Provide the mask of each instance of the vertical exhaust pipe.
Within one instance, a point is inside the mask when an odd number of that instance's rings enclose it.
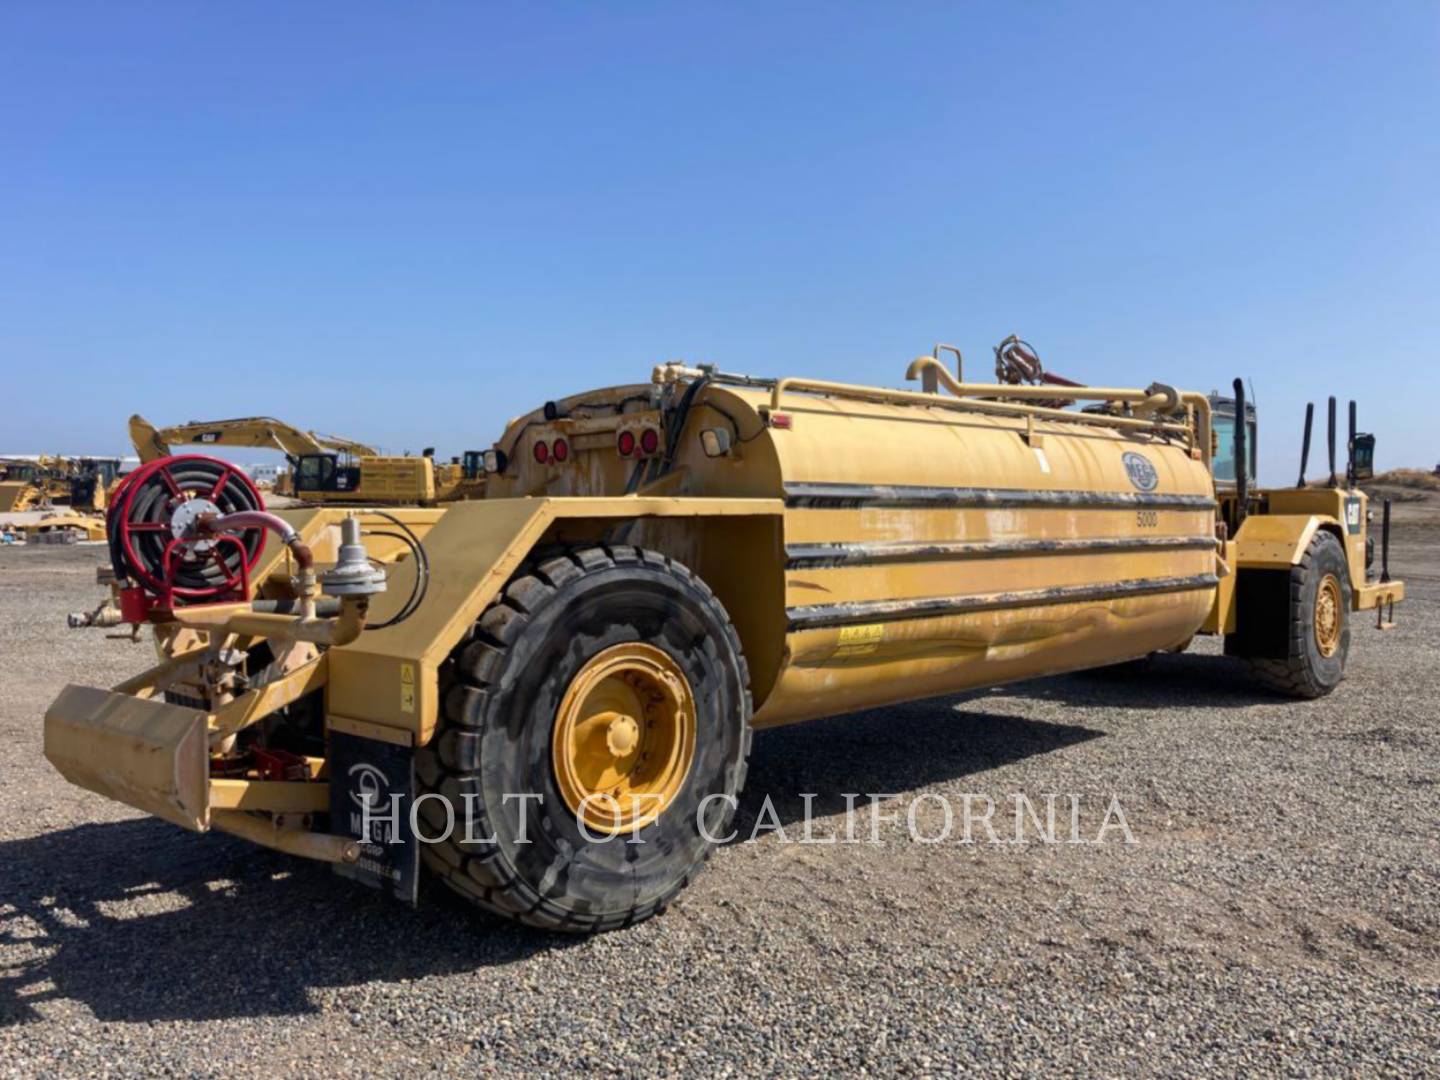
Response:
[[[1347,489],[1353,489],[1355,485],[1355,458],[1357,423],[1357,405],[1353,399],[1348,402],[1348,432],[1346,482]]]
[[[1236,484],[1235,528],[1237,533],[1246,516],[1249,490],[1248,419],[1244,384],[1242,379],[1236,378],[1233,382],[1236,416],[1234,443],[1234,469]]]
[[[1314,410],[1314,403],[1307,403],[1304,425],[1299,477],[1297,487],[1304,488],[1306,484],[1306,474],[1311,444]]]
[[[1336,399],[1333,395],[1328,398],[1328,456],[1330,473],[1329,478],[1329,485],[1332,489],[1338,486],[1338,480],[1336,470],[1336,447],[1337,425]]]

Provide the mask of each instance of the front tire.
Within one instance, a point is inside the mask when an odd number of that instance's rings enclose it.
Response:
[[[589,933],[633,924],[659,913],[696,874],[727,829],[745,778],[751,735],[748,672],[736,632],[719,600],[688,568],[653,551],[611,545],[579,549],[532,564],[517,574],[477,623],[475,638],[451,655],[453,684],[446,695],[441,731],[416,757],[421,792],[440,795],[456,812],[451,839],[422,845],[424,863],[452,888],[481,908],[537,927]],[[421,814],[437,834],[446,826],[444,803],[426,798]]]
[[[1352,598],[1348,564],[1341,543],[1331,532],[1317,531],[1301,560],[1289,572],[1288,610],[1278,617],[1286,619],[1285,634],[1288,655],[1281,658],[1250,658],[1251,669],[1263,684],[1285,695],[1312,700],[1330,693],[1342,681],[1350,643],[1350,610]]]

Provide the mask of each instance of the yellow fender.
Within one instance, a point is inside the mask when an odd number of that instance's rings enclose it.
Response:
[[[1272,515],[1253,515],[1246,518],[1236,535],[1237,568],[1281,569],[1297,564],[1319,528],[1326,525],[1341,533],[1340,523],[1333,517],[1316,514],[1276,514]]]
[[[328,651],[327,722],[332,729],[408,744],[425,745],[436,730],[440,706],[439,667],[530,552],[546,535],[561,536],[590,522],[607,527],[630,521],[691,521],[696,527],[684,530],[697,545],[689,551],[671,550],[715,588],[735,621],[754,669],[764,667],[761,656],[780,653],[784,634],[784,600],[777,559],[771,585],[759,567],[776,544],[783,503],[777,499],[624,496],[613,498],[513,498],[454,503],[442,508],[399,508],[392,512],[423,539],[430,565],[428,598],[410,618],[391,629],[368,629],[356,642]],[[284,513],[323,564],[333,560],[343,510],[291,510]],[[371,611],[380,620],[405,597],[416,570],[411,559],[394,566],[387,593]],[[284,546],[270,538],[254,579],[290,574]],[[356,510],[368,528],[388,528],[385,520],[362,508]],[[760,535],[743,529],[745,521],[772,524],[760,548]],[[387,557],[377,542],[374,553]]]

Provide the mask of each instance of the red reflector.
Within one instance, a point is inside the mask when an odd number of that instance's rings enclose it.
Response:
[[[537,440],[534,445],[533,450],[533,455],[536,462],[543,464],[549,460],[549,448],[543,440]]]
[[[773,428],[790,429],[792,426],[792,416],[788,414],[775,412],[770,415],[770,424]]]
[[[658,431],[654,428],[646,427],[642,432],[640,438],[640,445],[643,452],[647,455],[652,455],[658,450]]]
[[[552,447],[552,451],[553,459],[557,462],[563,462],[567,460],[568,456],[568,442],[562,438],[555,441]]]
[[[621,431],[617,440],[617,449],[621,456],[629,457],[634,453],[636,446],[636,440],[633,432],[629,430]]]

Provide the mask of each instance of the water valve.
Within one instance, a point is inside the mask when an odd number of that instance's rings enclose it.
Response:
[[[341,522],[341,544],[335,566],[323,574],[320,581],[321,590],[324,594],[337,597],[369,597],[385,591],[386,583],[385,572],[371,562],[361,539],[361,526],[358,518],[350,515]]]

